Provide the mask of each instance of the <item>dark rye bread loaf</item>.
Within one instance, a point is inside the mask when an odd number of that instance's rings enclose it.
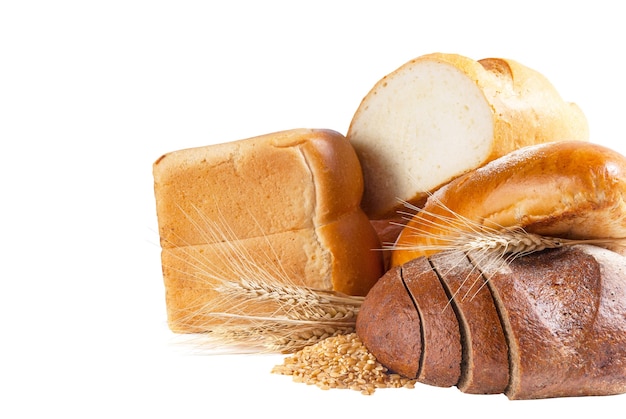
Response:
[[[457,385],[463,392],[490,393],[499,388],[511,399],[531,399],[573,396],[610,395],[626,392],[626,258],[607,249],[585,245],[540,252],[518,258],[492,272],[486,269],[487,293],[477,293],[473,300],[462,300],[462,292],[454,291],[462,281],[477,273],[471,264],[451,266],[455,260],[442,257],[419,258],[392,269],[373,287],[361,308],[357,321],[357,333],[367,347],[376,357],[386,352],[388,343],[404,349],[397,354],[405,353],[413,362],[418,355],[421,360],[419,371],[409,376],[436,386]],[[501,356],[490,353],[493,344],[503,345],[502,335],[488,333],[489,324],[499,321],[504,333],[508,362],[502,364]],[[449,365],[451,370],[460,370],[456,381],[449,384],[449,375],[442,371],[439,380],[423,374],[432,361],[436,366]],[[386,301],[404,300],[404,314],[380,306],[381,293]],[[403,358],[379,359],[386,367],[402,374]],[[446,287],[453,300],[444,311],[439,299]],[[455,337],[462,349],[463,357],[450,349],[450,337]],[[432,319],[427,322],[425,313],[446,317],[454,312],[454,321]],[[411,332],[405,335],[403,318],[416,318],[421,322],[411,321]],[[434,275],[439,286],[417,286]],[[415,314],[408,310],[407,294],[412,298]],[[508,383],[502,388],[502,378],[509,375]],[[415,331],[416,324],[422,328],[420,333]],[[416,355],[411,349],[422,352]]]

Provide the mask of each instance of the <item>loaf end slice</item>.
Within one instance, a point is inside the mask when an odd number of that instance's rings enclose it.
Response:
[[[388,271],[374,286],[368,294],[358,313],[356,325],[356,332],[369,352],[373,354],[380,363],[392,371],[409,378],[415,378],[419,375],[420,363],[423,349],[421,321],[417,310],[413,301],[409,295],[402,280],[401,268],[398,267]]]

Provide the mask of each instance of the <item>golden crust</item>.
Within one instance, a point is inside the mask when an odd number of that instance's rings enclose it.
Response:
[[[396,243],[396,247],[411,246],[436,245],[442,243],[451,233],[450,226],[440,221],[441,217],[458,217],[476,224],[492,228],[511,227],[522,227],[529,232],[549,236],[579,239],[606,238],[626,238],[626,205],[624,201],[626,194],[626,157],[605,147],[587,142],[565,141],[527,147],[509,154],[454,180],[434,193],[429,199],[421,211],[417,213],[401,232]],[[392,252],[392,265],[398,265],[425,254],[425,252],[399,249]],[[420,229],[423,234],[413,234],[416,228]]]

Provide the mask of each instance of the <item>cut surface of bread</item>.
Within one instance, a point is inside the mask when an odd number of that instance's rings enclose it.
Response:
[[[371,219],[392,218],[401,206],[400,199],[420,206],[429,193],[456,177],[520,147],[533,144],[562,140],[588,140],[589,132],[585,116],[575,104],[564,101],[554,87],[543,75],[512,60],[493,58],[478,61],[455,54],[434,53],[416,58],[381,79],[363,99],[351,122],[347,136],[355,148],[363,166],[365,189],[363,200],[363,208]]]
[[[382,258],[377,234],[359,205],[363,188],[360,164],[350,143],[339,133],[328,130],[295,129],[228,143],[177,151],[164,155],[154,163],[155,194],[162,251],[162,261],[170,328],[179,332],[198,332],[211,323],[206,315],[219,308],[220,296],[213,290],[220,281],[263,276],[285,282],[354,295],[364,295],[382,274]]]

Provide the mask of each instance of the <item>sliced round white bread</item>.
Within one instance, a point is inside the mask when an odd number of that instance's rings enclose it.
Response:
[[[362,206],[371,219],[393,218],[396,211],[402,206],[400,199],[420,206],[429,193],[458,176],[518,148],[528,145],[559,140],[588,140],[589,132],[586,118],[579,107],[563,100],[553,85],[540,73],[512,60],[493,58],[478,61],[455,54],[434,53],[416,58],[381,79],[363,99],[350,124],[347,137],[355,148],[363,167],[365,189]]]

